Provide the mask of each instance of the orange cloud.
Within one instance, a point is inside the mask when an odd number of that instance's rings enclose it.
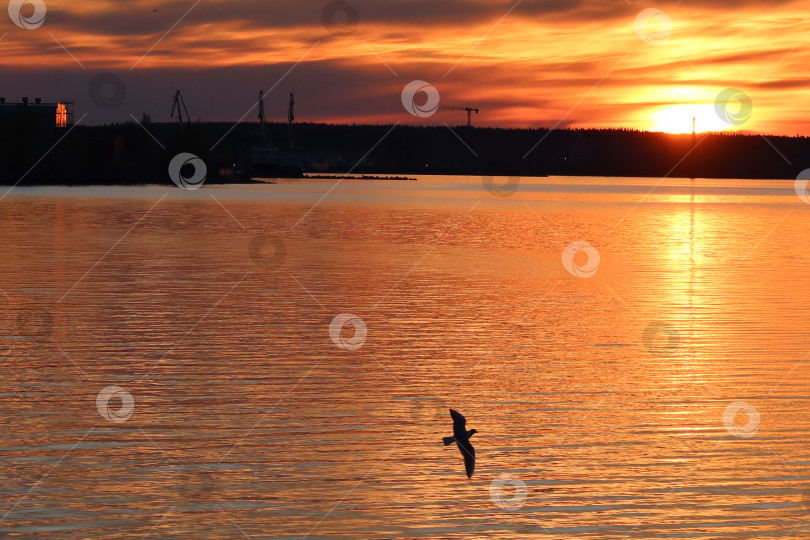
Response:
[[[126,120],[131,113],[165,106],[156,100],[190,81],[211,81],[184,89],[203,119],[233,119],[235,112],[247,108],[259,88],[267,89],[297,63],[278,90],[282,94],[288,89],[306,96],[310,121],[463,123],[467,116],[448,110],[423,120],[406,114],[399,101],[399,91],[413,79],[427,80],[440,91],[443,104],[472,105],[482,110],[474,120],[478,125],[525,127],[548,126],[615,127],[675,131],[691,128],[691,115],[699,117],[698,128],[809,135],[807,92],[810,35],[803,21],[807,6],[801,2],[746,1],[731,11],[720,1],[664,7],[671,24],[671,33],[656,20],[646,31],[668,38],[649,43],[638,37],[635,26],[638,6],[600,0],[589,2],[522,2],[510,12],[515,3],[472,0],[353,2],[359,19],[356,30],[343,36],[333,35],[320,19],[326,2],[264,1],[250,0],[236,4],[222,0],[156,2],[140,0],[125,3],[97,0],[80,2],[47,1],[48,13],[44,26],[30,31],[5,22],[1,65],[13,80],[2,93],[44,94],[72,80],[72,91],[83,94],[82,81],[101,70],[118,73],[132,91],[121,111],[99,111],[98,121]],[[744,125],[726,125],[714,112],[716,96],[726,88],[738,88],[750,97],[753,109]],[[27,90],[24,81],[42,86]],[[236,88],[223,87],[223,76]]]

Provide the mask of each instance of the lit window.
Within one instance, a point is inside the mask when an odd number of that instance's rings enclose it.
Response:
[[[67,127],[67,109],[65,103],[58,103],[56,110],[56,127]]]

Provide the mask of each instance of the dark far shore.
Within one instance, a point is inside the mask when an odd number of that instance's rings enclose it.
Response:
[[[173,185],[168,172],[169,163],[180,153],[191,153],[205,162],[207,170],[206,183],[252,182],[251,178],[302,178],[315,175],[328,178],[361,177],[406,181],[416,175],[531,176],[574,176],[793,179],[810,165],[810,138],[802,136],[769,136],[741,133],[668,134],[624,129],[512,129],[459,126],[343,125],[312,123],[243,123],[235,125],[229,122],[155,123],[146,118],[121,124],[98,126],[75,125],[61,128],[24,118],[12,118],[0,123],[0,183],[7,185],[125,185],[160,184]]]

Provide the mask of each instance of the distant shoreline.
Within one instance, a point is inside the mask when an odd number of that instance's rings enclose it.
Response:
[[[303,179],[325,179],[348,180],[371,180],[394,181],[417,181],[417,178],[402,176],[389,176],[367,175],[325,175],[310,173],[304,173]]]
[[[204,182],[199,189],[204,189],[209,186],[249,186],[293,184],[316,180],[336,180],[415,182],[420,182],[418,178],[399,176],[380,177],[372,175],[362,176],[307,176],[300,178],[279,178],[232,180],[214,180]],[[780,182],[792,180],[779,178],[726,178],[688,177],[672,176],[663,178],[659,177],[588,175],[558,175],[532,176],[526,175],[518,178],[525,179],[535,178],[552,179],[560,179],[559,184],[565,185],[569,184],[565,179],[572,178],[602,180],[609,186],[621,187],[626,186],[627,182],[617,183],[611,183],[611,179],[631,180],[644,178],[668,180],[678,180],[686,182],[697,180],[733,180],[747,182]],[[73,183],[69,184],[59,183],[22,183],[15,186],[0,184],[0,191],[3,187],[8,191],[17,188],[151,188],[183,189],[175,185],[146,181],[141,182],[123,183],[106,182],[102,183]],[[481,175],[464,175],[449,174],[445,175],[429,175],[439,177],[468,177],[472,179],[481,179]],[[578,185],[571,181],[570,185]],[[508,178],[506,175],[498,178]]]
[[[508,129],[449,126],[292,124],[268,123],[263,130],[257,123],[135,123],[65,128],[29,125],[23,117],[0,129],[0,185],[173,185],[167,169],[176,156],[190,154],[206,165],[207,184],[247,184],[272,182],[274,178],[412,181],[419,175],[444,175],[522,177],[568,176],[613,177],[775,179],[793,179],[810,166],[810,138],[731,133],[669,134],[617,129]],[[252,163],[257,148],[274,157],[277,163]]]

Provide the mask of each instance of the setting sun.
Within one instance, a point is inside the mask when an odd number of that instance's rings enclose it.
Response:
[[[664,107],[657,110],[651,115],[650,120],[649,130],[674,134],[691,133],[693,129],[693,117],[695,121],[694,126],[696,132],[728,131],[737,127],[727,123],[719,117],[713,104],[690,104],[688,105],[676,105]],[[729,106],[734,108],[734,103]]]

